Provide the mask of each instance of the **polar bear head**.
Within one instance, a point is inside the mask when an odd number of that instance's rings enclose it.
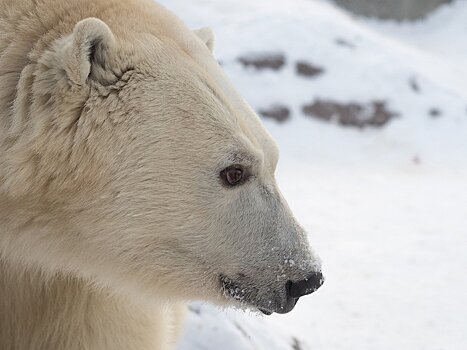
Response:
[[[103,286],[149,298],[203,299],[225,305],[239,305],[269,313],[291,311],[299,297],[316,290],[322,283],[319,260],[310,248],[305,232],[295,220],[276,184],[274,174],[278,158],[277,146],[254,113],[231,86],[211,53],[214,40],[209,29],[192,32],[171,15],[166,15],[155,25],[120,29],[95,18],[87,18],[77,23],[71,33],[55,41],[49,49],[42,53],[32,68],[34,78],[21,80],[18,88],[24,90],[16,102],[16,112],[24,115],[16,127],[18,134],[6,157],[8,173],[4,186],[15,204],[20,203],[38,218],[27,238],[16,243],[15,253],[23,252],[22,259],[50,271],[61,270],[72,272]]]

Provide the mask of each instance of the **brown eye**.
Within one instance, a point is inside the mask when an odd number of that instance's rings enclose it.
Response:
[[[228,167],[221,171],[220,176],[225,185],[230,187],[235,186],[242,183],[246,178],[246,173],[244,168],[240,165],[232,165]]]

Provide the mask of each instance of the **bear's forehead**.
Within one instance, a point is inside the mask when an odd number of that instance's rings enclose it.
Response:
[[[256,114],[235,89],[212,54],[207,48],[188,28],[169,12],[163,11],[158,14],[160,20],[154,34],[159,43],[154,47],[159,51],[155,57],[159,62],[163,61],[162,66],[156,64],[149,69],[161,73],[169,79],[173,79],[177,81],[166,81],[166,85],[175,84],[178,92],[170,91],[171,95],[164,98],[172,97],[182,109],[193,112],[192,117],[209,120],[229,133],[232,141],[239,145],[243,153],[249,152],[256,158],[259,152],[267,164],[274,168],[278,158],[278,148],[270,135],[266,130]]]

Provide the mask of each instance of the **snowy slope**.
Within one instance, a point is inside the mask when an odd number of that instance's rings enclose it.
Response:
[[[310,234],[310,240],[323,259],[326,283],[318,292],[301,300],[291,314],[266,317],[230,310],[226,311],[204,304],[193,304],[180,349],[274,350],[279,349],[360,349],[460,350],[467,348],[467,176],[467,28],[467,1],[457,1],[442,8],[428,19],[417,23],[401,24],[356,18],[324,1],[302,0],[221,0],[163,0],[162,2],[194,28],[208,25],[213,27],[217,35],[216,55],[234,83],[256,110],[282,105],[291,111],[290,118],[282,123],[265,118],[265,123],[281,147],[281,159],[277,175],[279,183],[294,212]],[[318,100],[367,105],[375,101],[384,101],[387,108],[398,115],[382,127],[355,128],[324,121],[304,114],[303,106]],[[279,70],[247,68],[238,60],[265,54],[283,56],[284,64]],[[324,71],[312,77],[299,76],[296,71],[297,61],[307,61]]]

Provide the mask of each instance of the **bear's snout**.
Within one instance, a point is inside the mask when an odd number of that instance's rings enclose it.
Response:
[[[295,306],[299,298],[312,293],[321,287],[324,282],[324,278],[321,271],[311,273],[307,278],[297,281],[287,281],[285,287],[285,304],[274,311],[281,314],[290,312]],[[266,312],[267,310],[261,309],[259,310],[268,315],[272,312]]]
[[[258,310],[267,315],[274,313],[284,314],[292,311],[300,298],[314,292],[322,286],[324,282],[324,278],[321,270],[315,270],[305,278],[300,280],[289,280],[281,282],[275,281],[276,288],[272,287],[274,285],[266,282],[260,282],[256,279],[243,273],[237,274],[235,278],[230,278],[221,274],[219,278],[221,286],[222,294],[227,297]]]

